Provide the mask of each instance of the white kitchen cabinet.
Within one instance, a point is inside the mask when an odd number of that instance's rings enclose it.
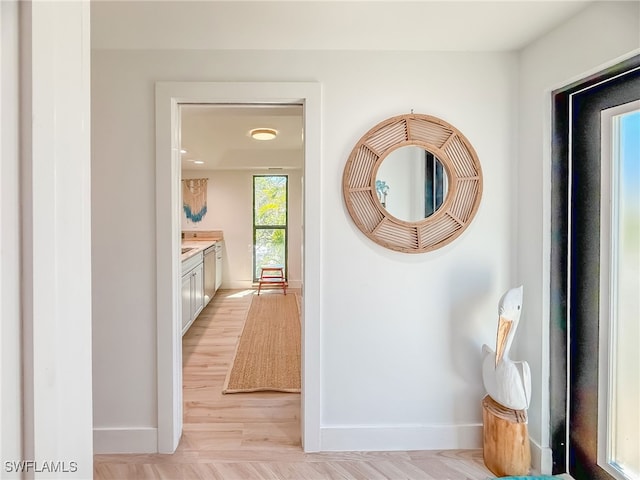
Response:
[[[194,270],[193,277],[194,281],[192,302],[193,301],[192,315],[194,319],[197,317],[204,307],[204,267],[202,262]]]
[[[181,325],[183,335],[186,331],[192,320],[192,307],[191,303],[192,287],[192,280],[193,276],[190,271],[188,274],[183,275],[182,280],[182,327]]]
[[[223,260],[222,254],[223,250],[223,241],[218,241],[215,245],[215,259],[216,257],[215,264],[215,292],[220,288],[222,282]]]
[[[216,256],[215,243],[205,249],[204,252],[204,306],[206,306],[212,299],[215,293],[216,275]]]
[[[204,279],[203,258],[202,252],[182,262],[182,332],[183,336],[204,307]]]

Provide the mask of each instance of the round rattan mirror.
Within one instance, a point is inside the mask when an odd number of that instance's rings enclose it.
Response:
[[[359,229],[374,242],[389,249],[407,253],[421,253],[431,251],[450,243],[466,229],[477,212],[482,194],[482,171],[476,152],[461,132],[443,120],[432,116],[413,113],[392,117],[376,125],[363,136],[353,149],[347,161],[343,175],[343,195],[350,215]],[[416,221],[403,220],[385,209],[395,190],[404,194],[409,187],[398,175],[389,173],[387,166],[382,167],[383,162],[391,153],[408,146],[419,147],[426,158],[435,158],[438,169],[420,166],[406,177],[415,184],[416,177],[425,176],[425,195],[431,195],[445,184],[444,192],[436,207],[422,207],[430,202],[420,198],[419,208],[426,208],[423,218]],[[394,178],[395,185],[385,180],[385,174]],[[378,176],[378,171],[385,173]]]

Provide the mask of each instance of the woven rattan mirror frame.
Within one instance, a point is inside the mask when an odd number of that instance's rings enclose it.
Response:
[[[463,134],[450,124],[436,117],[412,113],[393,117],[381,122],[368,131],[355,146],[348,159],[343,174],[343,194],[348,211],[358,228],[370,239],[383,247],[406,253],[424,253],[443,247],[461,235],[473,219],[478,209],[482,194],[482,171],[476,152]],[[383,160],[395,149],[409,145],[419,146],[434,154],[443,165],[448,177],[448,193],[442,206],[432,215],[420,221],[414,222],[403,221],[389,214],[378,199],[375,187],[376,173]]]

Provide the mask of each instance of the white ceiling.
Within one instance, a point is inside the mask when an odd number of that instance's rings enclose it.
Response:
[[[330,50],[494,51],[518,50],[572,16],[591,2],[575,0],[491,1],[426,0],[416,1],[264,1],[158,1],[92,0],[91,27],[92,47],[98,49],[200,49],[261,50],[265,49]]]
[[[512,51],[520,49],[565,21],[592,2],[575,0],[491,1],[426,0],[410,1],[379,0],[329,1],[295,0],[165,1],[91,0],[91,36],[93,49],[136,49],[325,50],[440,51]],[[300,168],[302,160],[302,108],[189,106],[183,108],[182,145],[187,151],[182,160],[184,169]],[[260,142],[247,137],[247,130],[258,127],[270,127],[280,130],[280,135],[272,142]],[[204,166],[191,163],[196,159],[205,161]]]
[[[302,168],[303,160],[303,110],[301,105],[277,106],[257,105],[253,106],[203,105],[181,105],[181,147],[187,152],[182,154],[182,168],[192,170],[219,169],[291,169]],[[256,140],[250,137],[249,130],[262,127],[273,128],[279,132],[274,140],[264,141]],[[205,164],[194,164],[194,160],[202,160]]]

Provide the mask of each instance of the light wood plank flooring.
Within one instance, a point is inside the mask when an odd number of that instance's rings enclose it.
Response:
[[[302,451],[300,440],[300,395],[288,393],[246,393],[222,395],[221,390],[254,291],[220,290],[194,323],[183,339],[184,431],[179,447],[174,455],[96,455],[94,461],[94,478],[99,480],[114,479],[213,479],[237,480],[264,479],[356,479],[369,480],[396,479],[483,480],[494,477],[483,465],[481,450],[437,451],[347,452],[307,454]]]

